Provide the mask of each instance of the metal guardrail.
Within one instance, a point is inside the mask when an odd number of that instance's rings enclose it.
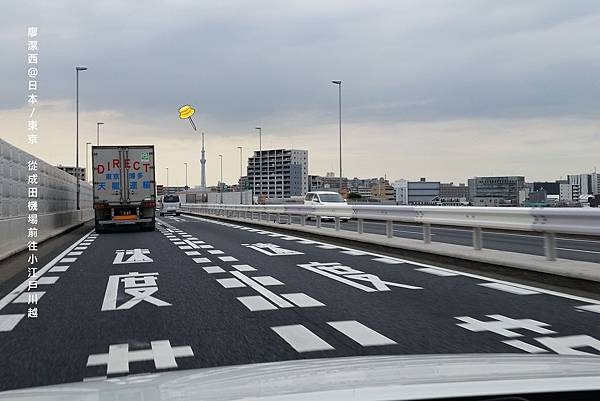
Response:
[[[322,217],[334,218],[335,229],[339,231],[341,219],[357,219],[357,233],[364,234],[364,220],[374,220],[386,222],[386,236],[391,239],[394,235],[393,222],[411,223],[423,226],[423,243],[431,244],[431,226],[467,227],[472,230],[473,248],[480,251],[483,247],[483,230],[539,233],[544,237],[545,256],[549,260],[557,260],[556,236],[563,234],[578,236],[600,236],[600,209],[543,208],[453,207],[418,206],[343,205],[337,206],[277,205],[237,205],[215,204],[183,204],[181,210],[204,215],[228,216],[243,219],[276,222],[281,223],[284,216],[287,224],[292,224],[292,216],[299,216],[301,225],[305,226],[307,217],[315,217],[316,227],[320,229]]]

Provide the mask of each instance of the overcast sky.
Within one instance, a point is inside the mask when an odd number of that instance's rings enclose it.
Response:
[[[244,146],[244,157],[259,147],[256,126],[263,126],[263,146],[308,149],[310,174],[338,171],[337,128],[337,89],[330,80],[343,80],[343,159],[345,176],[403,178],[465,182],[470,176],[521,174],[529,180],[550,179],[600,168],[600,1],[349,1],[225,1],[2,1],[0,10],[0,137],[52,163],[74,165],[75,131],[75,64],[90,67],[80,74],[80,107],[81,165],[85,163],[85,141],[95,141],[96,121],[103,121],[101,144],[156,144],[158,182],[164,184],[166,167],[170,170],[169,184],[184,184],[184,161],[189,163],[189,185],[199,184],[199,136],[177,114],[178,107],[188,103],[196,107],[195,124],[207,134],[207,182],[214,185],[219,175],[217,154],[224,154],[224,180],[234,183],[239,175],[239,146]],[[39,27],[39,145],[26,145],[28,111],[26,79],[27,25]]]

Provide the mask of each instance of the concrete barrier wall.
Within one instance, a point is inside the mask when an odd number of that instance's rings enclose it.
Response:
[[[26,248],[28,240],[26,231],[30,227],[38,227],[38,233],[37,241],[41,242],[66,230],[93,218],[92,199],[92,186],[80,180],[80,211],[76,211],[76,190],[77,182],[75,177],[0,139],[0,260]],[[36,213],[28,211],[28,201],[33,199],[28,198],[28,187],[38,187],[38,197],[37,226],[28,223],[27,218],[29,213]],[[30,160],[36,160],[38,164],[38,171],[29,171],[28,164]],[[28,176],[37,172],[37,184],[28,184]]]

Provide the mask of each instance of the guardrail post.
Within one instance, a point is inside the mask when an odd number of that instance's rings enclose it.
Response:
[[[317,228],[321,228],[321,216],[316,216],[316,226]]]
[[[276,216],[276,223],[281,224],[281,214],[277,213]]]
[[[392,220],[388,220],[387,222],[386,220],[386,234],[388,238],[393,238],[393,222]]]
[[[472,233],[473,239],[473,248],[476,250],[481,250],[483,246],[483,241],[482,228],[480,227],[473,227]]]
[[[424,243],[429,244],[431,243],[431,225],[429,224],[423,224],[423,239]]]
[[[269,222],[271,222],[271,218],[270,213],[267,212],[266,214],[266,218],[267,222],[271,223]]]
[[[306,225],[306,216],[304,215],[299,216],[301,217],[301,225],[304,226]]]
[[[335,222],[335,230],[338,231],[340,230],[340,218],[338,217],[336,217],[334,218]]]
[[[364,232],[364,219],[360,218],[359,218],[357,222],[357,231],[359,234],[363,234]]]
[[[556,234],[552,232],[544,232],[544,243],[545,255],[547,260],[553,261],[557,259],[556,238]]]
[[[289,225],[291,225],[292,219],[292,218],[291,214],[288,214],[287,217],[288,218],[287,223]]]

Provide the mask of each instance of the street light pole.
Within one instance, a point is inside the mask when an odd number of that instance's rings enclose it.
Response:
[[[188,163],[186,162],[184,162],[185,168],[185,188],[187,191],[188,183]]]
[[[79,71],[87,70],[87,67],[81,66],[75,66],[76,72],[76,165],[75,169],[76,183],[76,209],[80,211],[80,190],[79,167],[79,132],[78,128],[79,124]]]
[[[338,85],[339,93],[338,97],[339,107],[339,176],[340,174],[339,181],[339,192],[342,193],[342,116],[341,99],[342,83],[341,79],[336,81],[332,81],[332,83]]]
[[[220,190],[220,203],[223,204],[223,175],[222,171],[223,161],[223,155],[221,154],[219,154],[220,162],[220,186],[219,184]]]
[[[90,142],[86,142],[86,163],[85,167],[86,171],[86,178],[85,176],[86,181],[87,181],[89,173],[88,166],[88,145],[92,145],[92,143]]]
[[[169,169],[167,166],[166,171],[166,185],[168,189],[169,186]]]
[[[262,188],[263,184],[262,175],[262,129],[263,128],[259,127],[254,128],[259,131],[259,158],[260,178],[260,194],[262,194]],[[254,174],[256,175],[256,167],[254,170]],[[255,184],[255,176],[254,178],[254,186]]]
[[[240,195],[240,204],[243,204],[242,182],[242,176],[243,172],[242,165],[242,157],[243,147],[241,146],[236,147],[240,150],[240,179],[239,183]]]
[[[102,122],[98,122],[96,123],[97,125],[97,145],[99,145],[99,126],[105,124]]]

